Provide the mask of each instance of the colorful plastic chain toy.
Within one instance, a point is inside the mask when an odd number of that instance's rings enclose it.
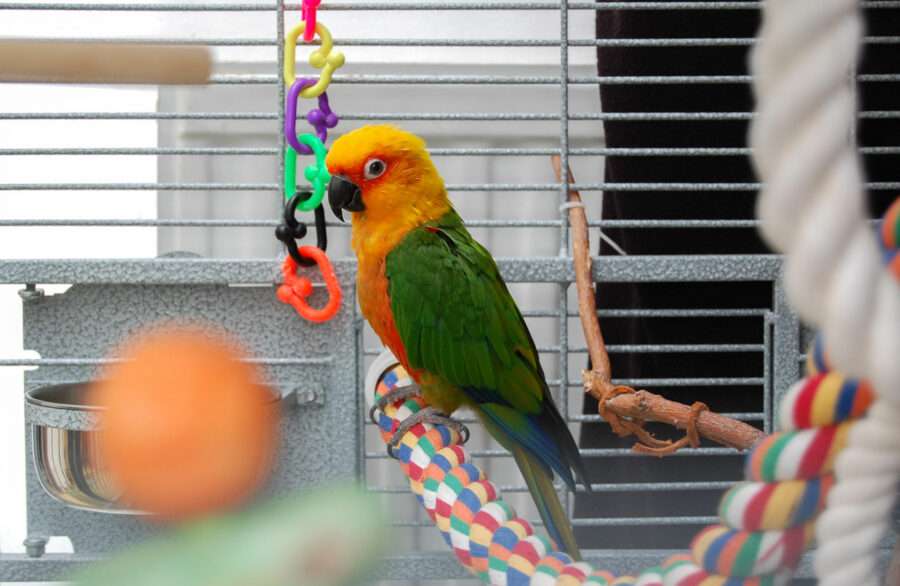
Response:
[[[344,64],[344,54],[332,50],[331,34],[324,25],[316,22],[316,10],[321,0],[303,0],[303,21],[290,31],[285,40],[285,53],[284,78],[289,87],[286,99],[285,136],[288,143],[285,154],[284,193],[287,200],[283,213],[284,221],[276,230],[276,237],[286,245],[289,253],[281,267],[285,283],[278,290],[278,299],[294,307],[298,313],[310,321],[321,322],[330,319],[341,305],[341,291],[332,266],[324,251],[326,244],[324,213],[321,203],[330,177],[325,164],[327,131],[337,125],[339,118],[330,108],[325,90],[330,83],[333,71]],[[310,65],[323,71],[319,79],[306,78],[294,79],[294,57],[297,39],[302,32],[304,41],[312,42],[315,32],[319,34],[323,44],[309,58]],[[319,266],[329,293],[329,301],[320,309],[313,309],[305,300],[313,291],[311,280],[296,275],[298,266],[310,267],[315,264]],[[318,107],[309,111],[306,118],[317,134],[296,134],[297,103],[301,97],[306,98],[318,97]],[[318,247],[308,246],[298,247],[296,241],[306,236],[306,225],[294,217],[295,210],[316,212],[316,227]],[[312,194],[297,194],[297,154],[314,155],[316,162],[305,167],[303,175],[313,186]]]

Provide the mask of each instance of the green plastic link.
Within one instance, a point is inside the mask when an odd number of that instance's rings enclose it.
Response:
[[[308,133],[303,134],[298,137],[299,142],[313,149],[316,161],[316,164],[307,166],[304,171],[304,176],[314,187],[314,192],[312,197],[299,205],[298,208],[302,211],[309,211],[315,209],[322,201],[326,189],[330,180],[330,175],[327,170],[325,162],[327,152],[322,142],[317,136]]]
[[[316,159],[316,163],[308,166],[304,169],[304,178],[312,184],[314,188],[312,197],[300,203],[296,208],[301,211],[311,211],[320,205],[330,179],[325,163],[325,159],[327,152],[322,142],[314,134],[302,134],[297,137],[299,142],[311,148]],[[297,192],[296,177],[297,159],[298,153],[289,145],[286,149],[285,164],[284,191],[286,199],[290,199]]]
[[[284,194],[287,201],[296,193],[297,188],[296,183],[296,170],[298,154],[295,149],[288,145],[285,152]]]

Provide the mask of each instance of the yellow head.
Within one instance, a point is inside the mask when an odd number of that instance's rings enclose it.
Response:
[[[332,177],[328,190],[329,203],[336,216],[343,219],[341,210],[351,211],[355,240],[362,235],[384,237],[388,230],[401,236],[426,221],[438,219],[451,208],[443,182],[432,162],[422,139],[391,125],[369,125],[346,134],[335,141],[326,159],[326,164]]]

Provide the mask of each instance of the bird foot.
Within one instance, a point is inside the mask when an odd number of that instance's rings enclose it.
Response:
[[[402,421],[388,443],[387,449],[390,456],[395,459],[399,459],[394,454],[393,449],[398,446],[403,436],[412,428],[421,423],[427,423],[436,426],[441,425],[451,427],[457,430],[462,438],[461,444],[465,444],[469,438],[469,431],[467,427],[458,420],[451,418],[438,408],[431,406],[427,406],[422,409],[414,413]]]
[[[369,415],[371,421],[377,425],[378,423],[375,417],[376,410],[384,411],[385,407],[400,400],[416,396],[421,397],[421,386],[413,384],[395,388],[390,390],[377,401],[370,410]]]

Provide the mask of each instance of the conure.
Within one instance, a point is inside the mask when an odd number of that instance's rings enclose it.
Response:
[[[361,311],[379,337],[411,375],[429,406],[406,420],[394,438],[397,442],[409,427],[421,421],[460,425],[447,417],[463,405],[474,411],[494,438],[513,455],[552,538],[576,560],[581,555],[551,479],[555,471],[572,491],[575,487],[572,471],[589,490],[580,453],[550,394],[533,339],[489,252],[473,239],[449,201],[445,187],[421,138],[390,125],[373,125],[350,132],[335,141],[325,161],[331,175],[327,200],[336,216],[343,220],[342,210],[351,212],[352,228],[351,244],[358,259],[357,293]]]

